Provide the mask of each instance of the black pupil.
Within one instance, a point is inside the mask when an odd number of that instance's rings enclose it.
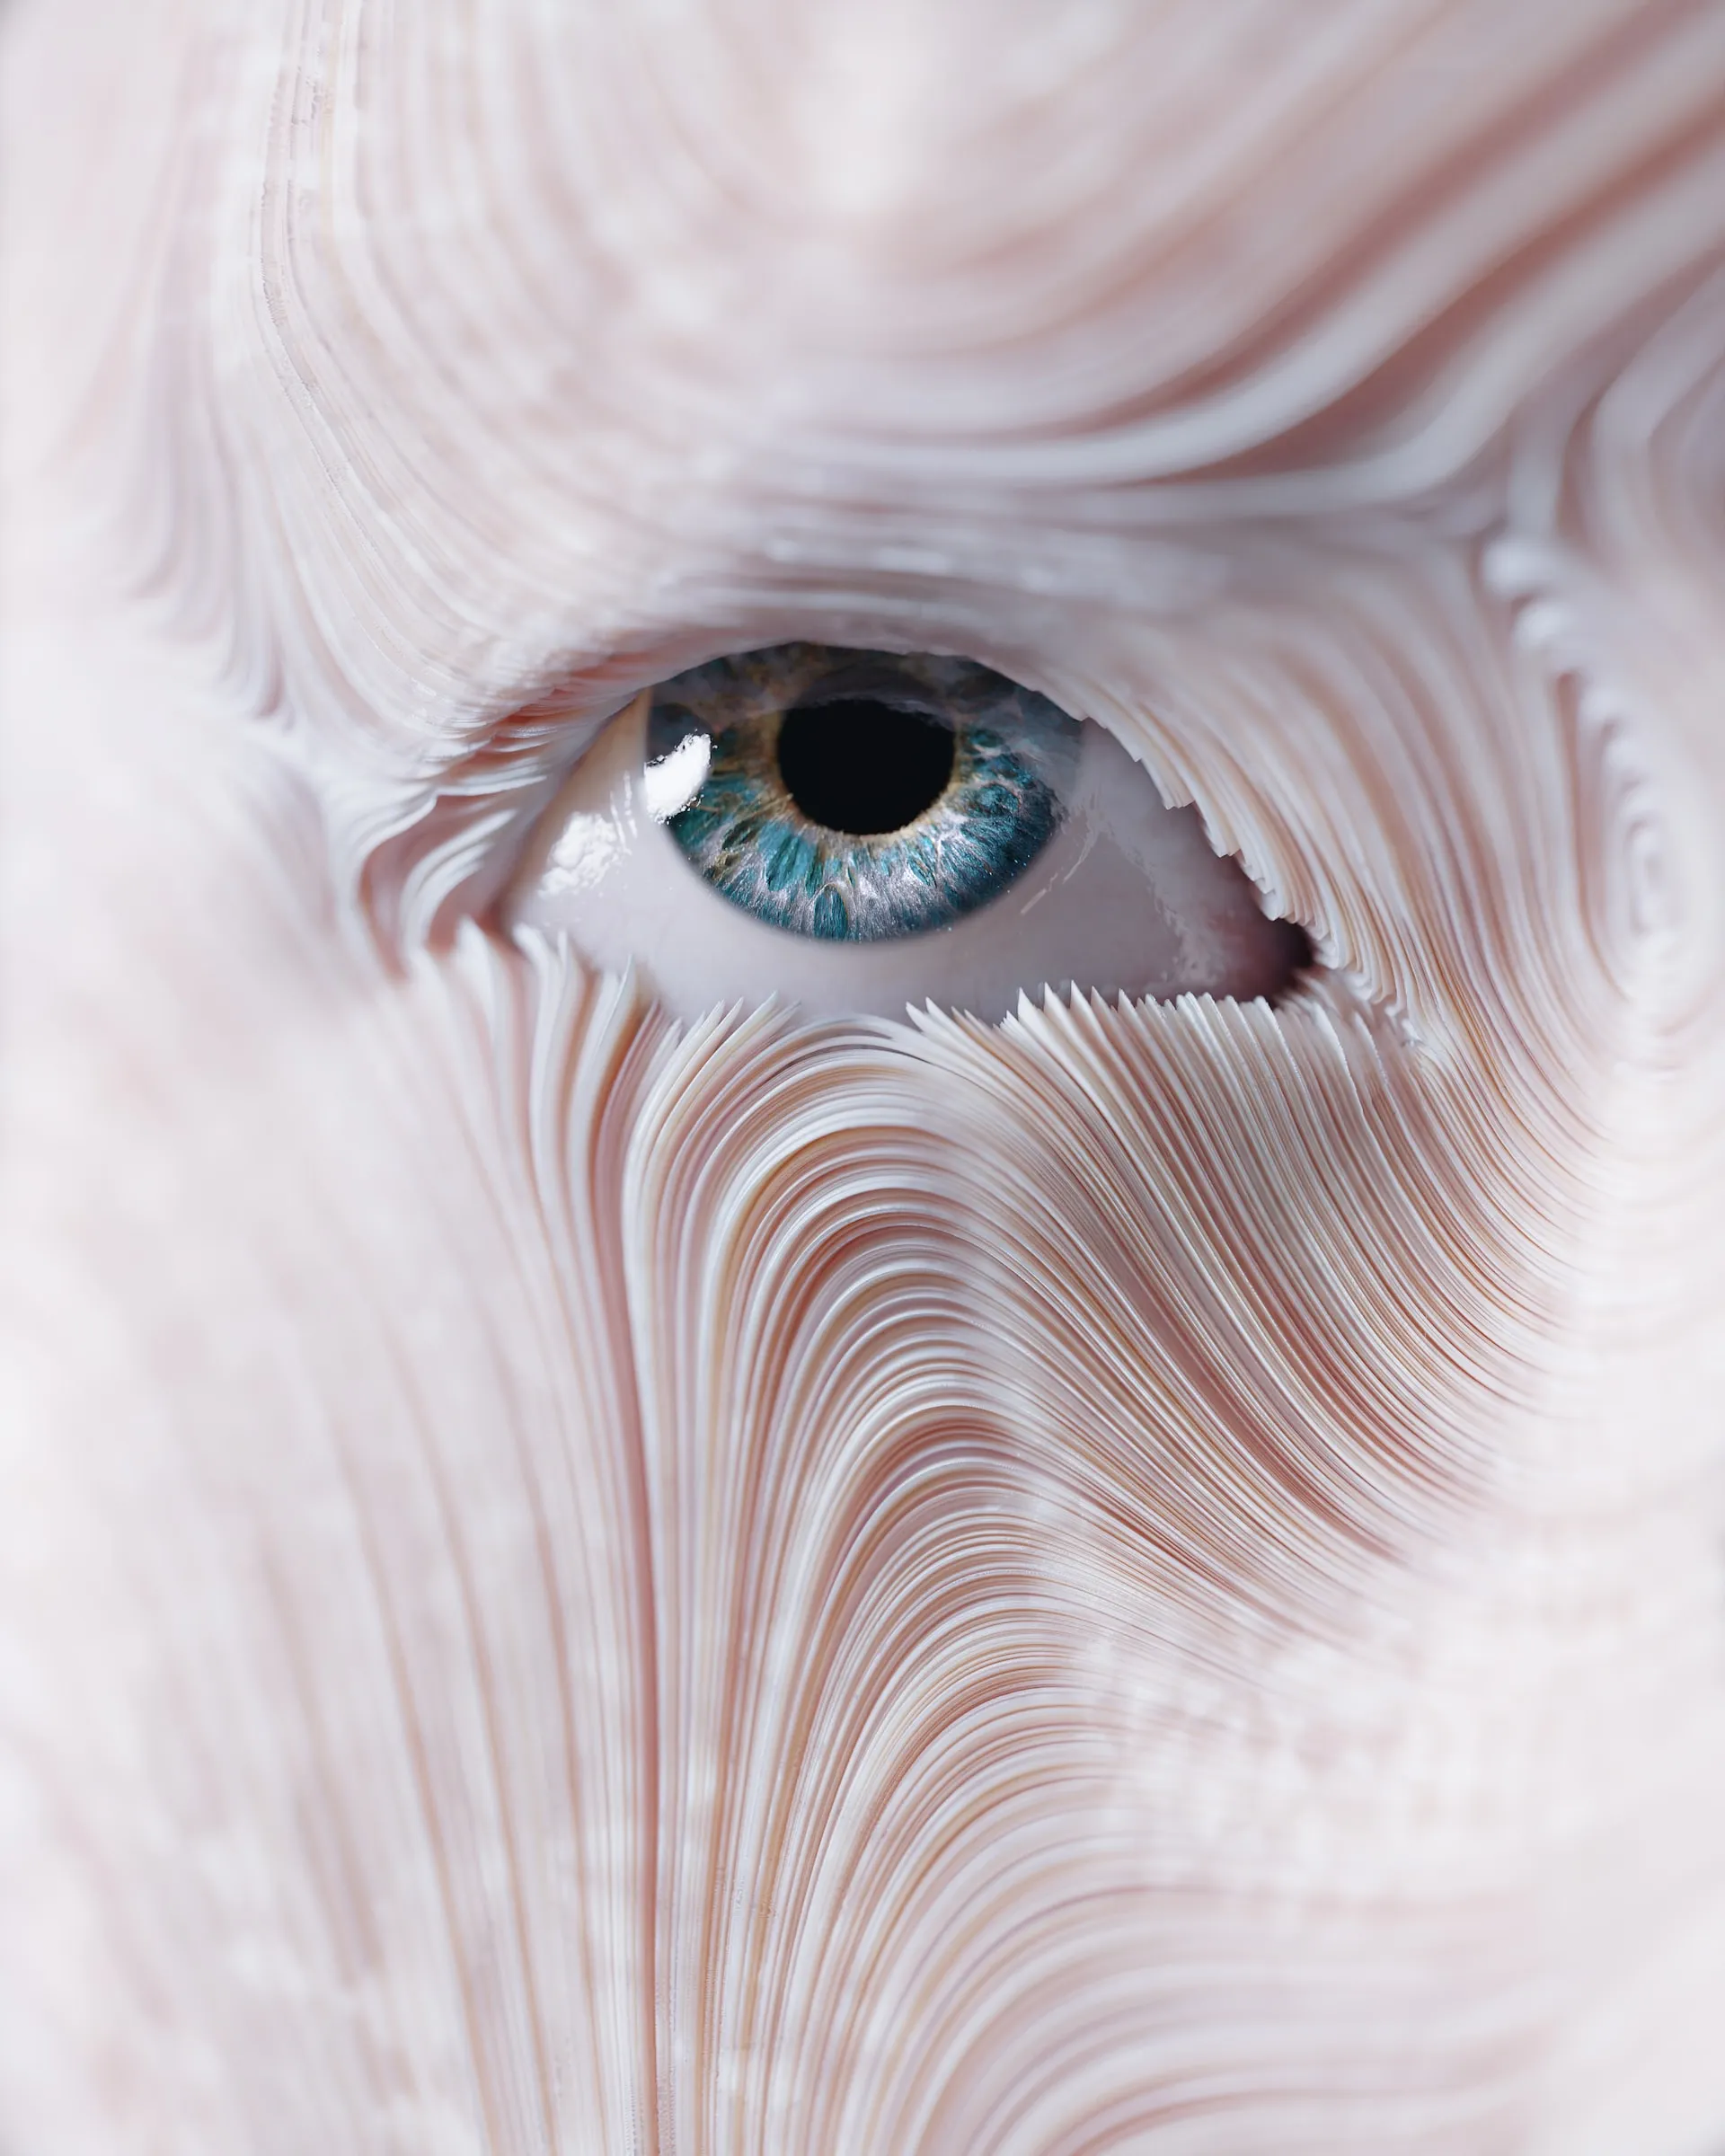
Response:
[[[798,808],[811,822],[845,834],[860,835],[895,832],[911,822],[940,797],[951,776],[955,738],[951,728],[921,714],[866,698],[794,708],[782,720],[777,755],[783,784]]]

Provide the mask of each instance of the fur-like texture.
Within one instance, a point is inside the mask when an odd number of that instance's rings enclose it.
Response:
[[[1725,2136],[1725,1621],[1720,1560],[1725,1137],[1720,876],[1725,808],[1725,9],[1640,0],[994,4],[25,0],[8,25],[13,222],[7,1290],[20,1399],[0,1453],[0,2144],[22,2156],[1162,2156],[1404,2150],[1480,2156],[1707,2156]],[[637,688],[714,654],[793,638],[974,654],[1106,725],[1312,936],[1320,965],[1282,1004],[1024,1003],[1015,1019],[810,1024],[772,1006],[681,1028],[562,943],[496,929],[495,895],[572,755]]]

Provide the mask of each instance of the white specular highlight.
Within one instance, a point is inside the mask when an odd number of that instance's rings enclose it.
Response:
[[[705,780],[711,758],[711,740],[703,733],[691,733],[663,756],[646,760],[641,780],[642,805],[648,816],[658,823],[667,822],[694,800]]]

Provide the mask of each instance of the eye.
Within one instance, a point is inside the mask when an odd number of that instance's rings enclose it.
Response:
[[[1302,931],[1269,917],[1239,865],[1211,852],[1195,812],[1164,806],[1149,778],[1110,733],[974,659],[926,654],[899,655],[797,643],[712,660],[642,694],[582,756],[538,832],[505,911],[512,923],[567,932],[592,963],[618,971],[632,963],[680,1016],[776,994],[814,1015],[892,1014],[929,1000],[996,1019],[1046,986],[1140,995],[1275,994],[1311,956]]]

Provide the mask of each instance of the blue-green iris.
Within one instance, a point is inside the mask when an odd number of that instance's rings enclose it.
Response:
[[[1078,756],[1079,724],[1047,699],[970,660],[924,655],[903,656],[796,643],[713,660],[656,689],[648,724],[648,773],[660,782],[659,814],[684,856],[717,891],[763,922],[797,933],[835,941],[877,941],[944,928],[996,897],[1034,862],[1059,825]],[[876,736],[886,755],[913,721],[951,731],[933,764],[939,792],[891,830],[845,814],[843,768],[822,794],[832,822],[818,821],[793,797],[780,762],[780,736],[792,712],[806,742],[827,710],[865,728],[870,706],[882,714]],[[894,773],[873,767],[857,770],[858,797],[891,800]],[[667,774],[689,773],[687,794],[663,798]],[[862,830],[836,827],[858,819]]]

